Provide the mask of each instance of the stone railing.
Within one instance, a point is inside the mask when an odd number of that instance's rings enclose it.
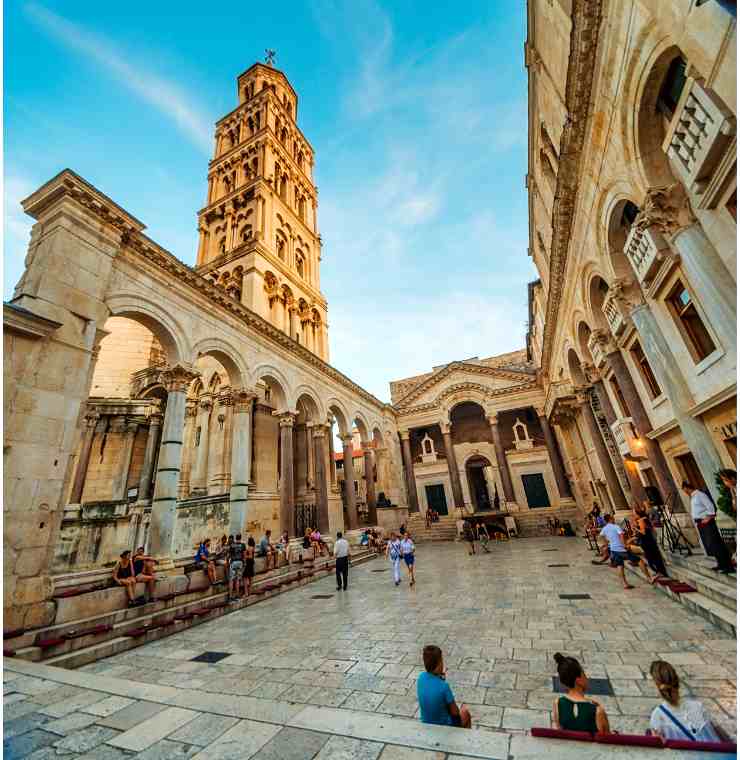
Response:
[[[624,300],[617,291],[610,289],[606,296],[602,309],[612,334],[617,337],[622,333],[627,323],[628,317],[628,311],[626,306]]]
[[[736,128],[735,119],[731,113],[711,90],[706,90],[699,81],[688,80],[664,144],[664,149],[687,188],[697,194],[703,193]]]
[[[653,226],[643,228],[638,225],[633,225],[628,235],[624,251],[641,285],[646,289],[660,267],[664,259],[669,252],[668,244],[660,232]]]
[[[603,348],[602,342],[598,333],[594,331],[589,337],[587,342],[587,346],[593,358],[595,367],[599,368],[603,366],[606,360],[606,357]]]

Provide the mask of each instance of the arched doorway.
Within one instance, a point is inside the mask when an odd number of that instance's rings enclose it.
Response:
[[[472,505],[476,512],[493,510],[494,506],[494,499],[495,485],[491,476],[492,469],[490,461],[485,456],[475,455],[466,462],[466,473]]]

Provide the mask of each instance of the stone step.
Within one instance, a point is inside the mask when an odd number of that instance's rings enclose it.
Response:
[[[15,648],[12,639],[4,641],[5,649],[14,649],[16,657],[32,661],[44,661],[65,667],[74,668],[177,632],[299,586],[305,585],[333,573],[333,558],[329,557],[306,566],[295,565],[273,574],[256,576],[253,582],[253,593],[246,599],[241,599],[226,606],[217,606],[227,601],[228,590],[216,591],[212,588],[166,601],[158,601],[137,607],[102,612],[98,615],[49,627],[33,633],[33,643]],[[53,640],[73,631],[88,630],[101,625],[111,626],[108,631],[67,639],[43,649],[35,642]],[[357,565],[375,558],[375,552],[355,549],[352,554],[352,564]],[[174,620],[178,617],[204,607],[208,612],[188,620]],[[133,630],[152,626],[152,630],[134,638],[123,634]],[[267,592],[256,594],[264,587],[281,583],[285,584]],[[306,576],[307,570],[313,570],[316,575]],[[18,639],[27,639],[28,633]]]
[[[737,590],[736,585],[727,583],[724,576],[720,574],[720,578],[712,577],[670,563],[669,570],[671,576],[695,586],[703,595],[721,604],[729,610],[737,611]]]
[[[689,557],[674,553],[668,552],[665,553],[668,564],[673,568],[677,568],[684,569],[708,579],[735,589],[737,585],[737,579],[735,574],[729,575],[713,572],[711,568],[716,567],[716,561],[712,558],[699,553],[701,549]]]
[[[678,594],[672,591],[666,586],[655,584],[653,588],[658,592],[667,595],[691,611],[707,620],[718,628],[735,637],[736,631],[737,612],[734,608],[730,608],[699,591],[691,593],[684,593]],[[644,581],[644,577],[639,569],[626,563],[625,567],[627,571]]]

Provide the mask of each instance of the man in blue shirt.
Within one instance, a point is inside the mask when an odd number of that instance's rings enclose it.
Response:
[[[426,645],[423,650],[423,658],[425,671],[419,675],[417,682],[417,694],[422,722],[432,724],[454,726],[466,728],[471,728],[471,716],[466,706],[462,705],[458,708],[451,689],[445,678],[445,671],[441,649],[434,645]]]

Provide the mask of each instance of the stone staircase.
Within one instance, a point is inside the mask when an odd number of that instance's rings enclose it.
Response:
[[[191,591],[191,580],[196,576],[202,582],[203,570],[191,573],[185,590],[160,596],[156,592],[154,602],[130,608],[125,605],[125,592],[119,588],[93,589],[73,597],[56,599],[57,617],[54,625],[30,631],[4,632],[4,655],[69,668],[75,668],[181,631],[203,622],[251,605],[290,589],[305,585],[334,572],[334,558],[330,556],[301,563],[292,563],[271,571],[254,575],[250,596],[229,603],[227,586],[224,581],[212,587],[206,582]],[[375,558],[375,553],[355,545],[352,550],[352,565],[357,565]],[[89,615],[67,614],[66,607],[90,611]]]
[[[571,507],[542,510],[527,510],[511,513],[516,521],[520,537],[543,537],[551,535],[547,519],[557,518],[561,522],[569,521],[574,531],[580,535],[582,526],[582,517],[577,507]]]
[[[456,517],[452,515],[441,515],[438,521],[430,524],[429,528],[426,527],[425,518],[420,512],[409,515],[407,526],[415,542],[438,541],[453,541],[457,539]]]
[[[737,580],[735,575],[724,575],[720,573],[715,573],[710,569],[716,565],[713,559],[697,553],[689,557],[664,552],[670,577],[695,587],[698,592],[688,593],[676,593],[664,586],[655,585],[656,590],[668,595],[696,614],[706,619],[714,625],[732,636],[736,636],[737,606]],[[642,572],[627,565],[630,571],[642,578]]]

